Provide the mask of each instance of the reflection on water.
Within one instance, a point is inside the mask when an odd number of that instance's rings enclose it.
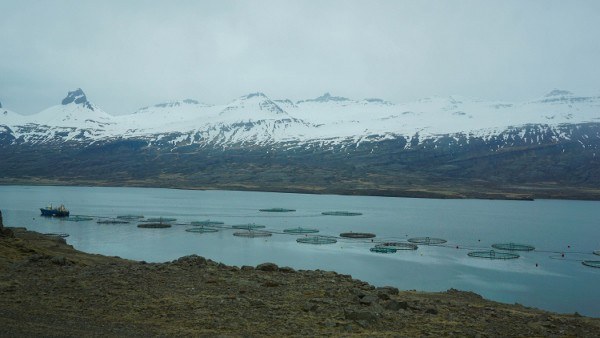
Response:
[[[585,201],[532,201],[448,200],[243,192],[172,190],[168,189],[2,186],[0,190],[0,208],[3,212],[5,223],[12,226],[23,226],[40,232],[69,233],[67,241],[79,250],[132,259],[159,262],[172,260],[184,255],[196,254],[232,265],[254,265],[268,261],[301,269],[322,269],[338,271],[377,285],[393,285],[403,289],[441,291],[453,288],[477,292],[487,298],[510,303],[517,303],[565,313],[575,312],[600,317],[597,301],[600,297],[600,270],[583,266],[580,262],[585,259],[598,260],[591,252],[600,248],[600,203]],[[274,232],[273,236],[252,238],[235,237],[231,228],[212,233],[193,233],[184,231],[190,225],[175,225],[167,229],[139,229],[135,221],[129,224],[96,224],[97,218],[140,214],[146,217],[162,217],[177,218],[177,224],[209,220],[225,222],[225,226],[254,223],[266,226],[265,230]],[[282,230],[297,227],[320,229],[318,235],[337,236],[343,232],[365,232],[377,234],[374,239],[354,239],[338,238],[338,243],[327,245],[298,244],[296,240],[300,235],[284,234]],[[520,258],[512,260],[490,260],[467,257],[470,250],[491,250],[491,244],[508,242],[530,244],[536,247],[535,251],[519,252]],[[405,241],[409,238],[425,236],[444,238],[449,241],[439,246],[419,246],[418,250],[399,251],[393,254],[379,254],[368,251],[374,244],[384,241]],[[39,217],[39,208],[50,203],[65,204],[73,215],[90,215],[96,217],[93,221],[72,222]],[[361,216],[327,216],[320,213],[334,210],[361,212]],[[284,213],[260,212],[263,208],[284,208],[297,210]]]

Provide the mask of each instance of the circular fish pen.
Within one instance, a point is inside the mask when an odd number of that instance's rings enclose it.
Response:
[[[317,229],[310,228],[296,227],[298,228],[294,228],[284,229],[283,232],[289,234],[302,234],[317,233],[320,231]]]
[[[208,228],[201,227],[197,228],[191,228],[185,229],[186,232],[199,233],[211,233],[218,232],[218,230],[213,228]]]
[[[295,209],[277,208],[268,208],[266,209],[259,209],[260,212],[293,212],[297,211]]]
[[[66,218],[65,220],[73,222],[89,221],[93,220],[93,217],[89,216],[79,215],[74,215]]]
[[[190,223],[193,226],[206,226],[223,225],[224,223],[225,222],[218,221],[204,220],[206,221],[194,221]]]
[[[582,261],[582,264],[586,266],[596,268],[600,268],[600,261],[593,261],[585,260],[587,261]]]
[[[263,225],[259,225],[254,223],[250,223],[250,224],[237,225],[233,225],[232,228],[235,229],[244,229],[248,230],[261,229],[267,227]]]
[[[43,235],[47,236],[56,237],[64,238],[69,237],[69,234],[65,233],[44,233]]]
[[[334,216],[359,216],[363,214],[359,212],[357,212],[339,211],[328,211],[320,213],[323,215]]]
[[[156,222],[160,223],[167,222],[174,222],[178,219],[174,218],[167,218],[160,217],[156,218],[150,218],[143,220],[140,221],[143,222]]]
[[[253,238],[260,237],[268,237],[272,236],[272,233],[266,231],[262,231],[246,230],[248,231],[244,231],[234,232],[233,235],[239,237]]]
[[[492,250],[488,250],[490,251],[477,251],[469,252],[468,255],[470,257],[482,258],[494,260],[503,260],[516,259],[520,257],[518,254],[505,252],[499,252]]]
[[[412,238],[408,239],[408,242],[416,244],[429,245],[436,245],[443,244],[447,242],[447,240],[439,238],[425,237],[414,237],[416,238]]]
[[[392,253],[396,253],[397,251],[398,250],[390,247],[386,247],[377,246],[370,248],[370,250],[371,252],[387,254]]]
[[[417,245],[412,243],[396,242],[385,242],[380,244],[376,245],[376,247],[381,248],[387,248],[395,250],[417,250],[418,246]]]
[[[152,229],[159,228],[168,228],[172,227],[172,225],[167,223],[142,223],[137,225],[138,228],[154,228]]]
[[[127,224],[131,223],[127,220],[121,219],[106,219],[102,220],[99,220],[95,223],[100,224]]]
[[[144,218],[144,216],[142,215],[119,215],[115,218],[119,219],[130,220],[136,220]]]
[[[536,248],[533,246],[524,244],[506,243],[501,243],[497,244],[493,244],[492,247],[499,250],[512,251],[532,251]]]
[[[599,255],[600,257],[600,250],[596,250],[594,251],[593,252],[594,255]]]
[[[337,243],[337,240],[333,238],[320,236],[309,236],[305,237],[295,239],[299,243],[318,245],[332,244]]]
[[[351,232],[345,232],[347,233],[342,233],[339,235],[340,237],[356,239],[361,239],[372,238],[376,237],[376,235],[372,233]]]

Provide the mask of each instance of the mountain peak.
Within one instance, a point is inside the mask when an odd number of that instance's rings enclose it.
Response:
[[[568,96],[573,95],[573,93],[569,91],[565,90],[555,89],[545,95],[545,97],[562,96]]]
[[[257,93],[251,93],[247,95],[242,97],[244,99],[250,99],[254,97],[263,98],[268,99],[266,95],[264,93],[260,92],[255,92]]]
[[[62,105],[67,105],[72,103],[77,104],[81,104],[85,107],[91,110],[95,110],[91,104],[87,99],[86,95],[85,94],[81,88],[79,88],[73,91],[69,91],[67,95],[62,101]]]
[[[285,114],[285,111],[263,93],[259,92],[255,92],[241,97],[232,102],[219,113],[219,115],[229,114],[233,111],[240,110],[240,109],[246,112],[251,111],[255,107],[260,110],[267,111],[277,114]]]
[[[327,102],[332,101],[337,102],[350,101],[350,99],[344,97],[336,96],[332,96],[328,91],[321,96],[314,99],[310,99],[302,101],[298,101],[297,103],[308,102]]]

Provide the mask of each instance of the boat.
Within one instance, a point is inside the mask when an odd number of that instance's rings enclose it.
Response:
[[[40,208],[42,217],[43,216],[54,217],[68,217],[70,213],[68,209],[66,209],[62,204],[58,207],[54,207],[51,205],[44,208]]]

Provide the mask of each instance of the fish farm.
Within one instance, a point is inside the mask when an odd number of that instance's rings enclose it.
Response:
[[[122,219],[102,219],[104,220],[99,220],[95,223],[100,224],[129,224],[130,222],[130,221]]]
[[[595,261],[585,260],[587,261],[582,261],[582,264],[585,266],[596,268],[600,268],[600,261]]]
[[[218,229],[210,228],[198,227],[200,228],[191,228],[185,229],[186,232],[201,233],[211,233],[218,232]]]
[[[182,230],[191,233],[213,233],[230,230],[239,230],[232,233],[235,237],[254,238],[264,238],[279,235],[300,236],[294,239],[298,244],[327,245],[336,244],[340,245],[349,244],[353,247],[362,245],[372,253],[383,254],[401,254],[398,252],[406,252],[419,250],[419,246],[434,246],[441,248],[467,250],[466,256],[470,257],[491,260],[512,260],[522,257],[515,252],[526,254],[530,252],[551,253],[550,258],[568,261],[578,261],[584,266],[595,268],[600,268],[600,260],[596,260],[572,258],[565,258],[565,254],[586,255],[593,255],[600,256],[600,250],[584,252],[565,251],[552,251],[536,250],[535,246],[527,244],[519,244],[511,242],[492,244],[490,249],[484,247],[452,244],[448,245],[446,239],[434,237],[414,237],[406,239],[397,237],[391,237],[376,239],[377,234],[368,232],[342,232],[337,235],[313,235],[321,232],[318,228],[300,226],[280,229],[267,229],[266,225],[253,223],[229,225],[222,221],[216,221],[208,219],[200,221],[186,221],[175,223],[176,218],[158,217],[145,218],[141,215],[130,214],[110,217],[101,216],[74,215],[63,219],[72,222],[91,221],[95,219],[97,224],[122,224],[127,225],[134,221],[138,222],[137,227],[154,229],[165,228],[170,228],[174,225],[193,226]],[[359,212],[339,211],[324,211],[310,217],[329,216],[358,216],[363,214]],[[295,212],[295,209],[275,208],[259,209],[259,211],[267,213],[278,213]],[[44,235],[59,237],[69,237],[67,233],[48,233]]]
[[[412,238],[408,239],[408,242],[416,244],[429,245],[438,245],[443,244],[447,242],[447,240],[439,238],[425,237],[414,237],[416,238]]]
[[[376,237],[376,235],[372,233],[351,232],[345,232],[347,233],[342,233],[339,235],[340,237],[349,238],[359,239],[372,238]]]
[[[332,244],[337,243],[337,240],[334,238],[319,236],[309,236],[308,237],[304,237],[296,239],[298,243],[310,244],[319,245]]]
[[[251,238],[260,237],[268,237],[272,236],[272,232],[262,231],[246,230],[248,231],[244,231],[234,232],[233,234],[234,236]]]
[[[412,243],[396,242],[385,242],[380,244],[376,245],[376,247],[381,248],[386,248],[396,250],[417,250],[418,246],[417,245]]]
[[[492,247],[499,250],[512,251],[532,251],[536,248],[533,246],[524,244],[506,243],[503,243],[499,244],[493,244]]]
[[[257,229],[261,229],[267,227],[264,225],[260,225],[252,223],[249,224],[237,225],[230,226],[232,227],[230,228],[237,229],[243,229],[250,230]]]
[[[357,212],[339,211],[328,211],[320,213],[323,215],[332,216],[359,216],[363,214],[359,212]]]
[[[277,208],[269,208],[267,209],[259,209],[260,212],[293,212],[297,211],[295,209]]]
[[[314,233],[318,233],[319,231],[318,229],[308,228],[298,227],[296,228],[291,228],[283,230],[284,233],[293,234],[303,234]]]
[[[172,227],[172,225],[168,223],[141,223],[136,226],[139,228],[154,228],[152,229],[159,228],[168,228]]]
[[[500,252],[492,250],[488,250],[490,251],[477,251],[469,252],[468,255],[470,257],[484,258],[486,259],[497,260],[497,259],[501,260],[516,259],[520,257],[518,254],[504,252]]]

